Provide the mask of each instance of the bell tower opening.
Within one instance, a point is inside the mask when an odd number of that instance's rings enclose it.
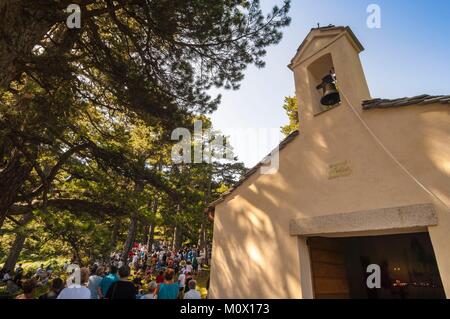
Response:
[[[316,85],[310,85],[313,109],[314,115],[331,109],[340,105],[341,99],[338,88],[338,83],[333,62],[332,55],[330,54],[325,54],[310,64],[308,68],[308,73],[311,83]]]
[[[300,45],[294,57],[288,66],[294,73],[295,87],[299,105],[299,117],[305,122],[312,120],[320,114],[325,113],[329,115],[328,111],[334,109],[338,106],[350,103],[357,105],[364,100],[370,99],[370,94],[359,55],[365,49],[349,27],[326,26],[328,27],[313,28]]]

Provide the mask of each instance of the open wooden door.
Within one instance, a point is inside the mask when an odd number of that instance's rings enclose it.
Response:
[[[345,264],[343,249],[339,241],[328,238],[309,238],[307,241],[309,247],[314,294],[315,299],[346,299],[350,298],[349,288]]]

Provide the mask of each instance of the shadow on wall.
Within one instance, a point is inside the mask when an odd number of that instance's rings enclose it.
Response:
[[[421,111],[423,125],[421,130],[417,134],[422,137],[423,148],[426,152],[422,152],[428,155],[423,162],[424,165],[430,163],[429,167],[423,167],[424,172],[434,171],[442,173],[437,175],[446,177],[440,179],[441,183],[438,185],[432,185],[432,181],[427,179],[426,182],[433,192],[436,192],[440,198],[450,206],[450,145],[449,141],[450,137],[450,106],[446,106],[446,116],[443,117],[442,104],[437,112],[431,108],[424,107],[422,113]]]
[[[282,151],[286,153],[277,175],[267,175],[259,179],[257,183],[253,183],[254,176],[240,189],[239,196],[232,194],[227,205],[232,210],[222,211],[216,215],[214,241],[214,264],[213,269],[215,281],[211,286],[211,295],[223,298],[300,298],[300,275],[297,238],[289,235],[289,222],[293,216],[299,216],[300,212],[283,200],[287,197],[291,198],[298,195],[300,181],[296,179],[292,185],[292,171],[298,171],[300,177],[305,167],[299,167],[299,163],[294,156],[289,157],[290,150],[301,147],[301,135]],[[309,168],[314,167],[314,171],[319,169],[318,161],[321,155],[310,152],[305,154],[305,161],[309,161]],[[321,136],[317,136],[318,142],[321,146],[321,152],[328,152],[327,144]],[[318,174],[314,177],[320,179],[322,175]],[[264,210],[259,209],[264,202]]]
[[[300,285],[300,274],[297,238],[289,235],[289,223],[292,218],[300,218],[324,208],[321,202],[313,202],[318,199],[309,197],[312,192],[321,192],[322,201],[328,202],[326,206],[333,213],[333,202],[349,195],[350,190],[338,183],[330,182],[326,189],[322,189],[326,161],[342,140],[353,149],[353,156],[358,156],[359,146],[370,144],[368,148],[361,149],[370,155],[380,151],[373,140],[354,138],[351,130],[345,131],[339,136],[324,136],[319,132],[312,133],[306,141],[301,134],[285,148],[280,155],[280,168],[277,175],[253,176],[239,188],[239,192],[231,195],[216,216],[215,227],[213,281],[211,287],[212,296],[226,298],[301,298]],[[449,204],[450,184],[450,152],[448,118],[442,116],[442,105],[438,111],[430,106],[420,106],[420,112],[413,112],[409,107],[399,111],[391,110],[372,110],[370,124],[386,123],[376,128],[381,131],[378,135],[395,156],[424,184]],[[353,201],[349,203],[343,200],[338,210],[348,206],[352,209],[358,209],[365,205],[371,208],[385,208],[369,206],[383,205],[383,195],[376,194],[383,176],[370,176],[360,170],[355,178],[346,179],[346,183],[350,183]],[[323,119],[323,124],[326,129],[332,129],[340,119],[336,113]],[[392,164],[386,173],[401,171],[392,160]],[[291,204],[294,198],[297,203],[302,202],[302,209]],[[402,196],[396,200],[401,203],[407,195],[401,192]],[[355,121],[356,119],[347,117],[346,121]],[[307,181],[299,179],[305,176],[309,177]],[[376,161],[367,164],[377,165]],[[415,181],[406,179],[410,184]]]

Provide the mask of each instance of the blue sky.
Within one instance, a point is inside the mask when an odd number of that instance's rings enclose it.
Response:
[[[282,107],[284,97],[294,94],[293,74],[286,66],[294,55],[299,45],[311,29],[319,23],[323,26],[330,24],[350,26],[367,50],[361,53],[361,58],[372,97],[392,98],[425,94],[450,94],[450,0],[374,0],[370,1],[360,0],[292,0],[291,14],[292,24],[284,30],[284,37],[280,44],[270,47],[265,58],[266,66],[263,70],[252,66],[248,68],[240,89],[236,91],[222,91],[222,104],[212,116],[214,127],[226,133],[236,128],[277,128],[286,123],[287,118]],[[249,152],[242,148],[235,149],[240,160],[250,167],[276,146],[277,141],[272,140],[255,152]],[[366,22],[369,15],[366,11],[369,4],[378,4],[381,9],[381,29],[368,29]],[[268,12],[273,5],[282,3],[282,0],[260,0],[264,11]]]

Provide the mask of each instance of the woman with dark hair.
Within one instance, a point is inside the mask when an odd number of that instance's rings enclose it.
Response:
[[[130,276],[130,268],[127,266],[122,266],[119,270],[119,275],[120,279],[112,284],[109,288],[106,295],[106,299],[136,299],[136,294],[135,287],[133,283],[129,281],[128,277]]]
[[[64,287],[64,282],[60,277],[53,279],[49,292],[45,294],[40,296],[39,299],[56,299]]]
[[[170,269],[167,269],[164,275],[164,283],[161,284],[158,289],[157,294],[158,295],[158,299],[177,299],[177,298],[179,291],[179,287],[178,283],[174,283],[174,273],[173,269],[168,268]]]
[[[106,295],[109,289],[112,284],[113,283],[119,280],[119,276],[117,275],[117,271],[118,271],[117,267],[111,264],[110,269],[110,270],[108,275],[104,276],[99,285],[98,293],[99,299],[103,299]]]
[[[35,287],[36,289],[36,284],[34,280],[32,279],[27,279],[29,280],[24,280],[22,283],[23,294],[20,295],[15,298],[17,299],[35,299],[34,295]]]
[[[162,284],[164,281],[164,271],[160,270],[162,271],[159,271],[158,276],[156,278],[156,283],[158,284]]]

